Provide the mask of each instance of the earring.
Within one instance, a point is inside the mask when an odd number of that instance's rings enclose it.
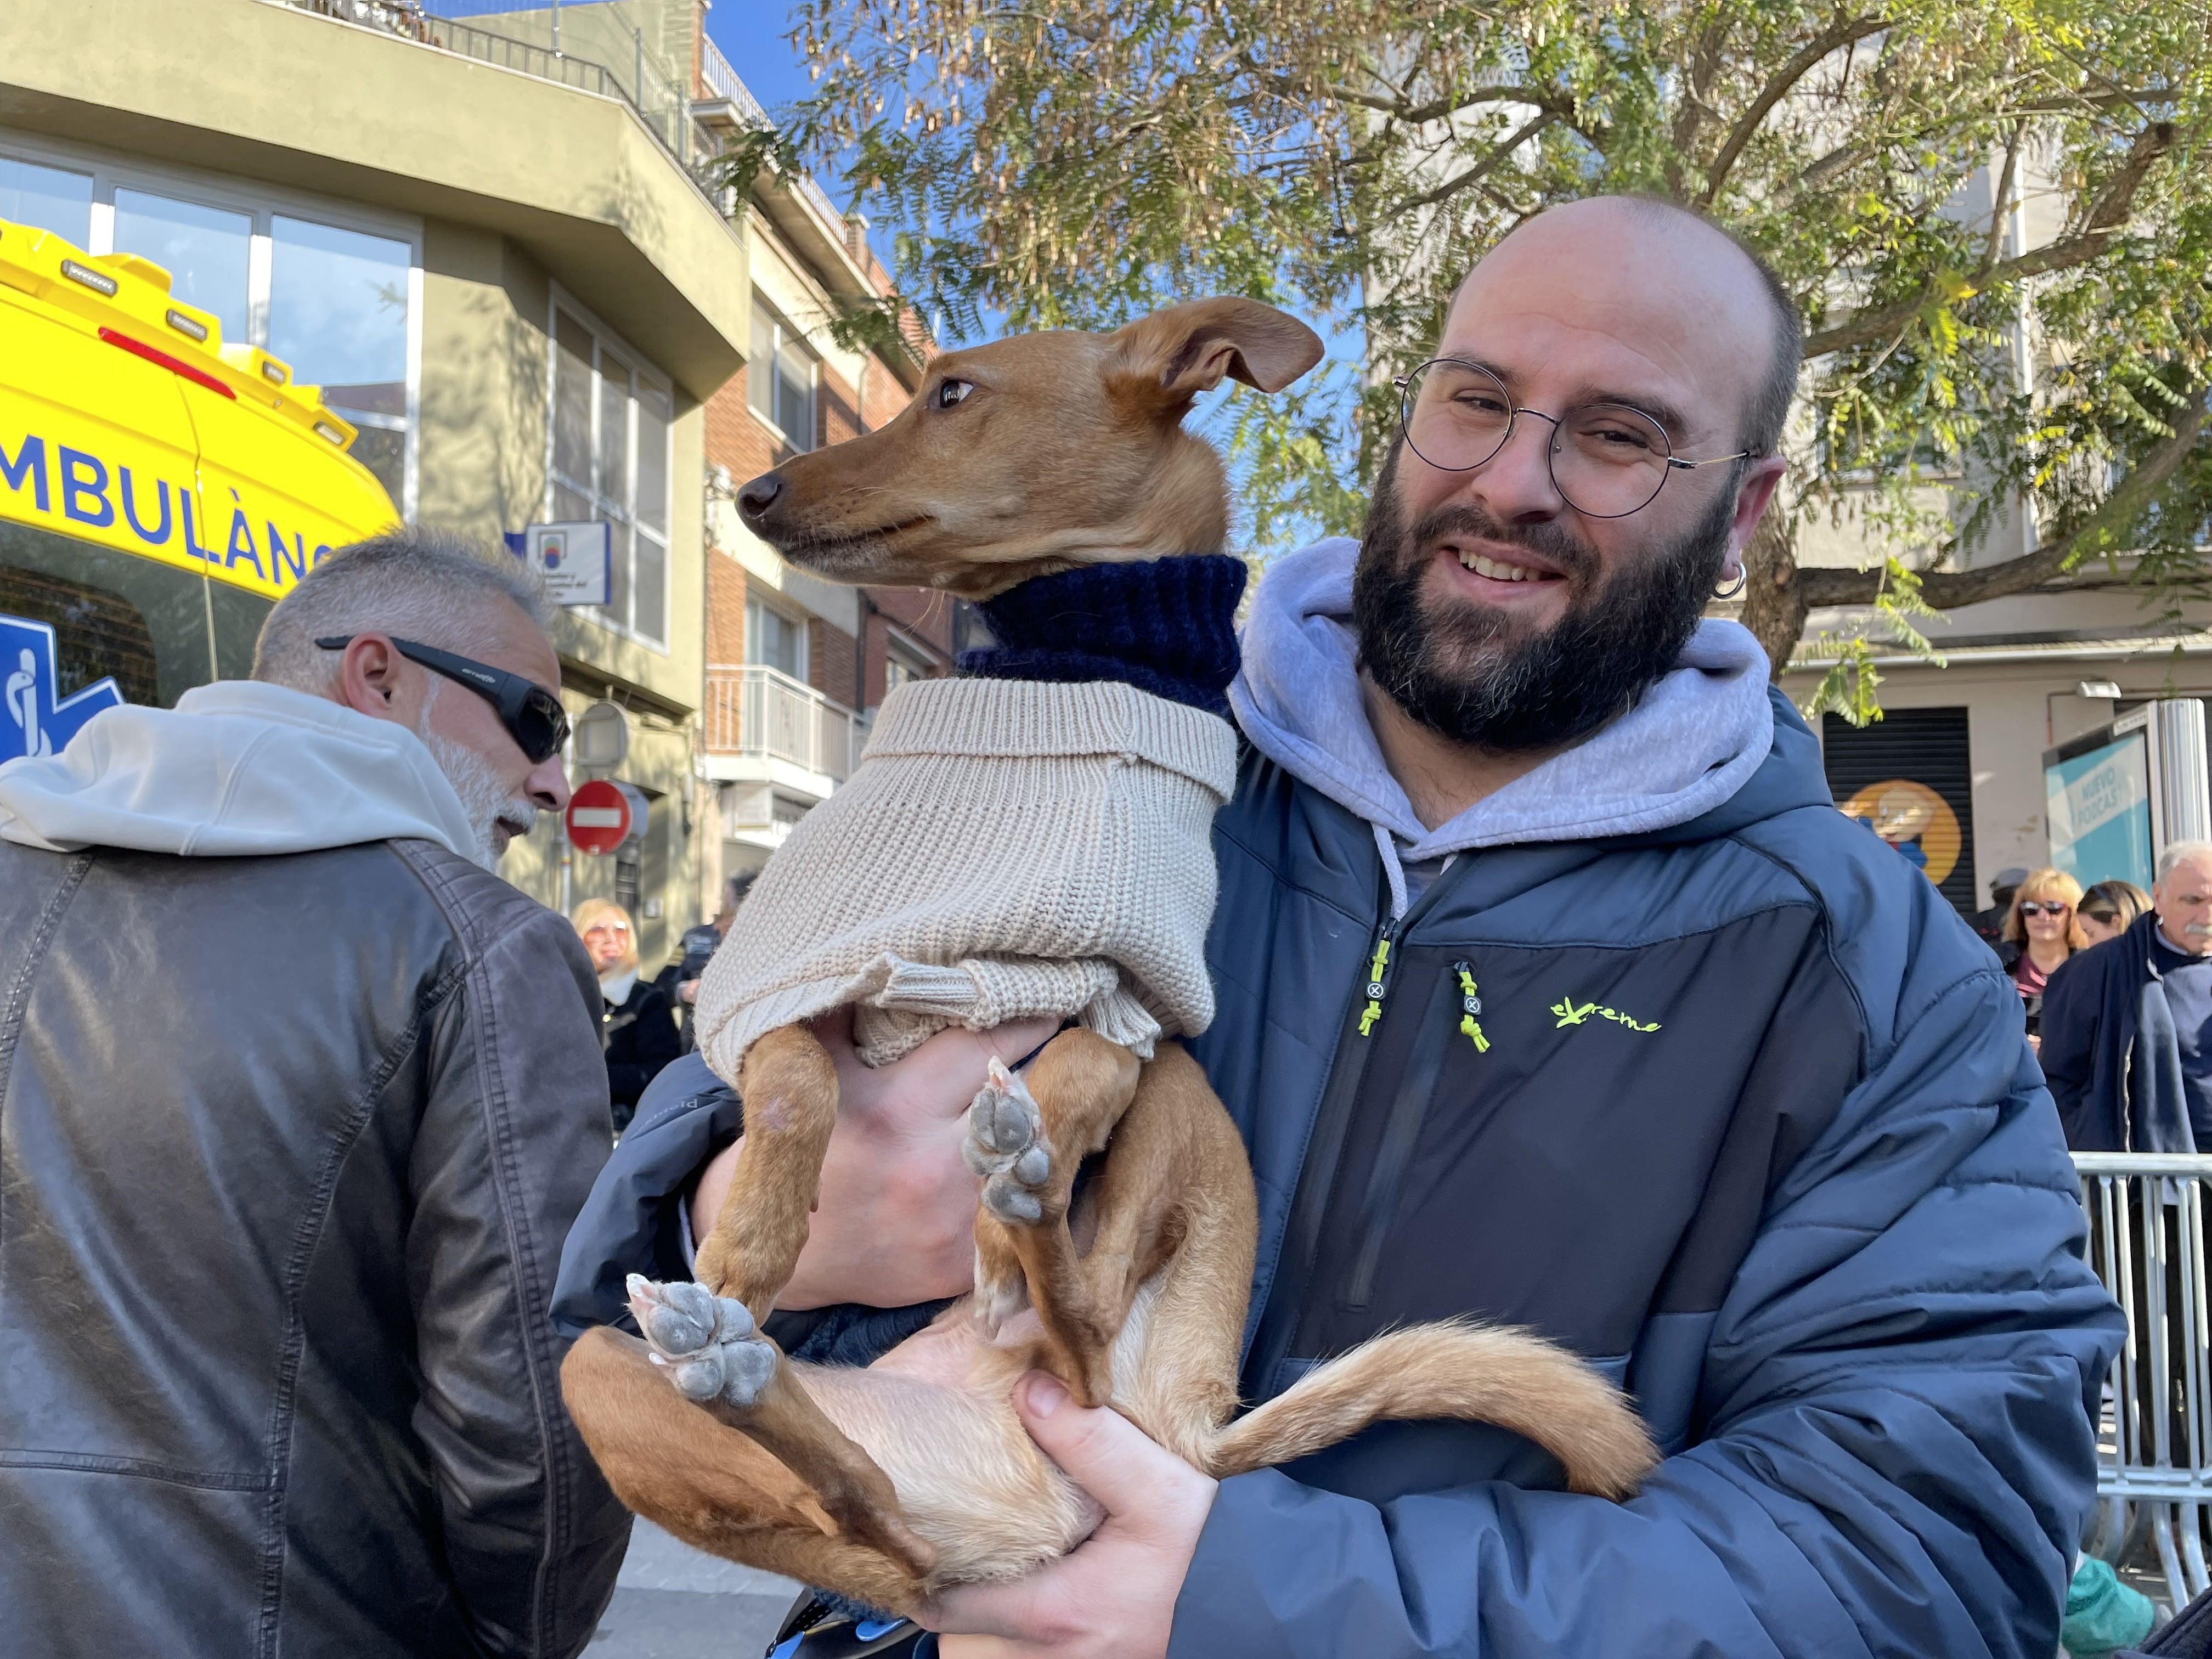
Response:
[[[1742,592],[1747,583],[1747,570],[1741,564],[1735,568],[1733,586],[1716,586],[1714,592],[1715,599],[1725,600],[1735,598]]]

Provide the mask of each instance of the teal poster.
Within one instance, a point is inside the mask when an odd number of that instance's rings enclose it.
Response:
[[[2102,880],[2124,879],[2148,890],[2153,881],[2152,832],[2147,732],[2138,729],[2106,745],[2045,768],[2047,807],[2052,863],[2086,886]]]

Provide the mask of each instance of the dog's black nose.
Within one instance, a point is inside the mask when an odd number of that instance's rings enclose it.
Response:
[[[738,491],[737,501],[739,514],[748,525],[756,528],[783,494],[785,482],[778,473],[771,471],[750,480]]]

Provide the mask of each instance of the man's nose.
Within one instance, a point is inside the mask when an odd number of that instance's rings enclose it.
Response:
[[[1505,445],[1487,461],[1468,475],[1465,493],[1480,501],[1498,520],[1506,523],[1538,523],[1557,517],[1566,507],[1552,477],[1550,449],[1554,439],[1553,424],[1541,417],[1523,413],[1516,416]]]
[[[557,813],[564,811],[573,793],[561,759],[557,753],[534,769],[525,780],[526,793],[534,805],[545,811]]]

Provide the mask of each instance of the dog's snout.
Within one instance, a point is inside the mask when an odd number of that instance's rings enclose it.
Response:
[[[741,517],[750,526],[756,527],[785,493],[785,481],[778,472],[771,471],[750,480],[738,491],[737,502]]]

